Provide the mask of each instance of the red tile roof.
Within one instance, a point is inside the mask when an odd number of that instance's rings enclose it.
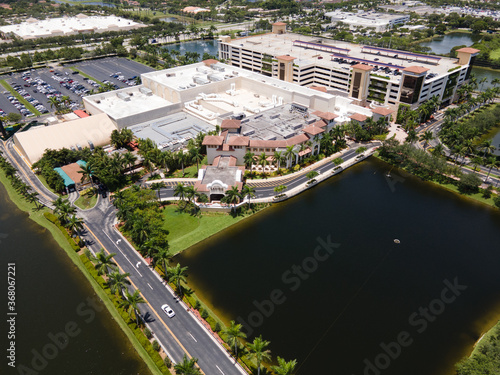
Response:
[[[224,137],[220,136],[212,136],[209,135],[205,136],[202,144],[205,145],[218,146],[222,145],[224,141]]]
[[[373,108],[372,111],[374,113],[379,114],[383,116],[386,116],[390,114],[394,113],[394,110],[388,109],[390,108],[380,107],[375,107],[377,108]]]
[[[325,93],[327,92],[327,88],[323,86],[317,86],[313,85],[308,88],[310,88],[321,92],[325,92]]]
[[[456,50],[456,52],[463,52],[472,54],[479,53],[480,51],[480,50],[468,47],[466,47]]]
[[[422,67],[416,66],[411,66],[404,69],[402,70],[404,71],[413,73],[417,74],[421,74],[424,73],[430,69]]]
[[[298,156],[302,156],[307,154],[311,152],[311,149],[310,148],[306,148],[304,151],[300,151],[298,154]]]
[[[222,121],[221,125],[221,129],[239,129],[241,126],[241,120],[231,119],[226,119]]]
[[[311,125],[303,129],[303,130],[305,133],[313,135],[313,136],[321,133],[325,131],[325,130],[319,127],[316,127]]]
[[[339,116],[335,114],[330,112],[314,111],[312,114],[317,116],[321,118],[329,121],[334,119],[338,117]]]
[[[286,23],[280,22],[277,22],[273,23],[273,26],[283,26],[285,25],[286,27]]]
[[[356,113],[352,115],[349,117],[353,120],[361,122],[365,121],[367,118],[368,117],[362,114]]]
[[[364,64],[355,64],[357,65],[353,65],[352,68],[355,69],[367,71],[371,71],[373,68],[372,66]]]
[[[82,110],[74,110],[76,111],[72,111],[79,117],[82,118],[89,117],[89,114],[88,114]]]
[[[291,61],[296,59],[297,58],[292,56],[286,55],[282,55],[280,56],[276,56],[276,59],[280,60]]]
[[[210,66],[210,65],[218,63],[220,61],[213,59],[209,59],[202,61],[205,65]]]
[[[235,146],[248,146],[249,142],[250,141],[248,137],[244,136],[233,136],[232,138],[231,136],[227,142],[228,145]]]

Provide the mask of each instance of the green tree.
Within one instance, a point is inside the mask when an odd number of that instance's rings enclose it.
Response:
[[[242,329],[242,324],[236,324],[234,320],[233,319],[230,323],[230,327],[227,327],[224,331],[225,336],[226,334],[226,339],[229,345],[234,348],[234,351],[236,359],[238,358],[237,350],[239,342],[240,339],[244,339],[246,338],[246,334],[240,330]]]
[[[254,339],[252,343],[248,344],[248,347],[250,351],[249,356],[256,359],[257,365],[257,371],[258,369],[257,375],[261,375],[260,374],[261,365],[262,361],[270,361],[271,357],[270,350],[265,349],[269,346],[270,342],[262,339],[262,335]]]
[[[174,368],[177,375],[201,375],[200,369],[196,367],[196,366],[198,359],[193,357],[189,359],[188,359],[186,355],[184,354],[183,360],[175,365]]]
[[[118,270],[115,270],[108,275],[108,279],[107,284],[113,294],[120,293],[123,298],[124,296],[123,291],[127,289],[127,286],[132,284],[128,278],[131,275],[128,273],[122,273]]]
[[[278,362],[278,366],[271,366],[271,369],[278,375],[292,375],[295,370],[296,364],[297,366],[297,362],[295,359],[288,362],[287,362],[282,358],[278,356],[277,358]]]
[[[99,276],[100,275],[107,275],[109,272],[109,270],[115,271],[117,267],[117,264],[111,259],[117,254],[115,253],[111,253],[110,255],[106,255],[103,248],[102,247],[100,251],[96,253],[96,255],[94,259],[95,263],[94,267],[97,271]]]
[[[138,327],[139,324],[139,317],[140,315],[139,304],[143,304],[147,302],[142,298],[139,290],[135,290],[133,294],[130,294],[127,289],[125,292],[125,298],[120,302],[119,307],[124,308],[128,312],[130,319],[133,311],[136,318],[136,323]]]
[[[307,173],[306,176],[309,179],[308,184],[311,184],[315,182],[316,181],[315,178],[316,177],[319,175],[318,172],[313,170]]]
[[[187,281],[187,273],[188,267],[182,267],[179,263],[174,267],[172,267],[168,268],[168,274],[169,280],[175,284],[178,292],[181,297],[182,297],[183,293],[183,289],[181,283],[186,283]]]
[[[245,185],[242,189],[241,195],[248,198],[248,207],[250,210],[251,203],[250,205],[251,198],[255,198],[255,188],[246,184]]]

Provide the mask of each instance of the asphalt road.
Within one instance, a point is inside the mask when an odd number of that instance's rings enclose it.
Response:
[[[73,64],[69,64],[66,66],[72,66],[102,82],[102,81],[107,80],[121,88],[127,87],[127,84],[109,76],[119,71],[126,79],[148,72],[154,71],[154,69],[139,63],[124,58],[108,57],[108,58],[86,61]]]

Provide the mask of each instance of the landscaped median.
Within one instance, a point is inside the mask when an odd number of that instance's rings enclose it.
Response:
[[[4,80],[0,80],[0,84],[15,96],[19,101],[21,103],[36,116],[40,116],[42,114],[36,108],[18,93]]]
[[[98,84],[102,86],[104,86],[104,83],[87,74],[83,72],[77,68],[72,66],[70,66],[66,67],[72,70],[77,72],[84,77],[88,78],[88,79],[92,80]]]

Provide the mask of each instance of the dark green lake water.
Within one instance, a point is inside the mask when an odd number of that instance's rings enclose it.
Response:
[[[296,358],[300,365],[298,374],[348,374],[440,375],[453,373],[453,364],[469,353],[480,334],[500,318],[500,212],[462,198],[393,169],[393,179],[388,181],[384,175],[389,168],[382,162],[371,159],[285,203],[276,205],[253,218],[242,222],[182,254],[178,260],[189,267],[189,278],[195,289],[227,320],[234,319],[244,324],[251,337],[262,334],[263,338],[270,341],[273,354],[289,359]]]
[[[96,296],[87,280],[53,239],[49,232],[32,221],[9,200],[4,187],[0,183],[0,246],[1,312],[2,316],[1,341],[2,354],[0,366],[0,374],[33,374],[28,368],[42,375],[77,374],[86,375],[118,374],[122,375],[151,374],[148,369],[129,342],[125,335]],[[8,336],[10,325],[7,320],[13,316],[7,316],[8,270],[8,263],[15,263],[16,298],[15,303],[15,338],[11,340]],[[10,341],[15,341],[16,363],[17,369],[8,366],[7,351],[10,346]],[[23,372],[18,372],[21,365],[27,366]]]

